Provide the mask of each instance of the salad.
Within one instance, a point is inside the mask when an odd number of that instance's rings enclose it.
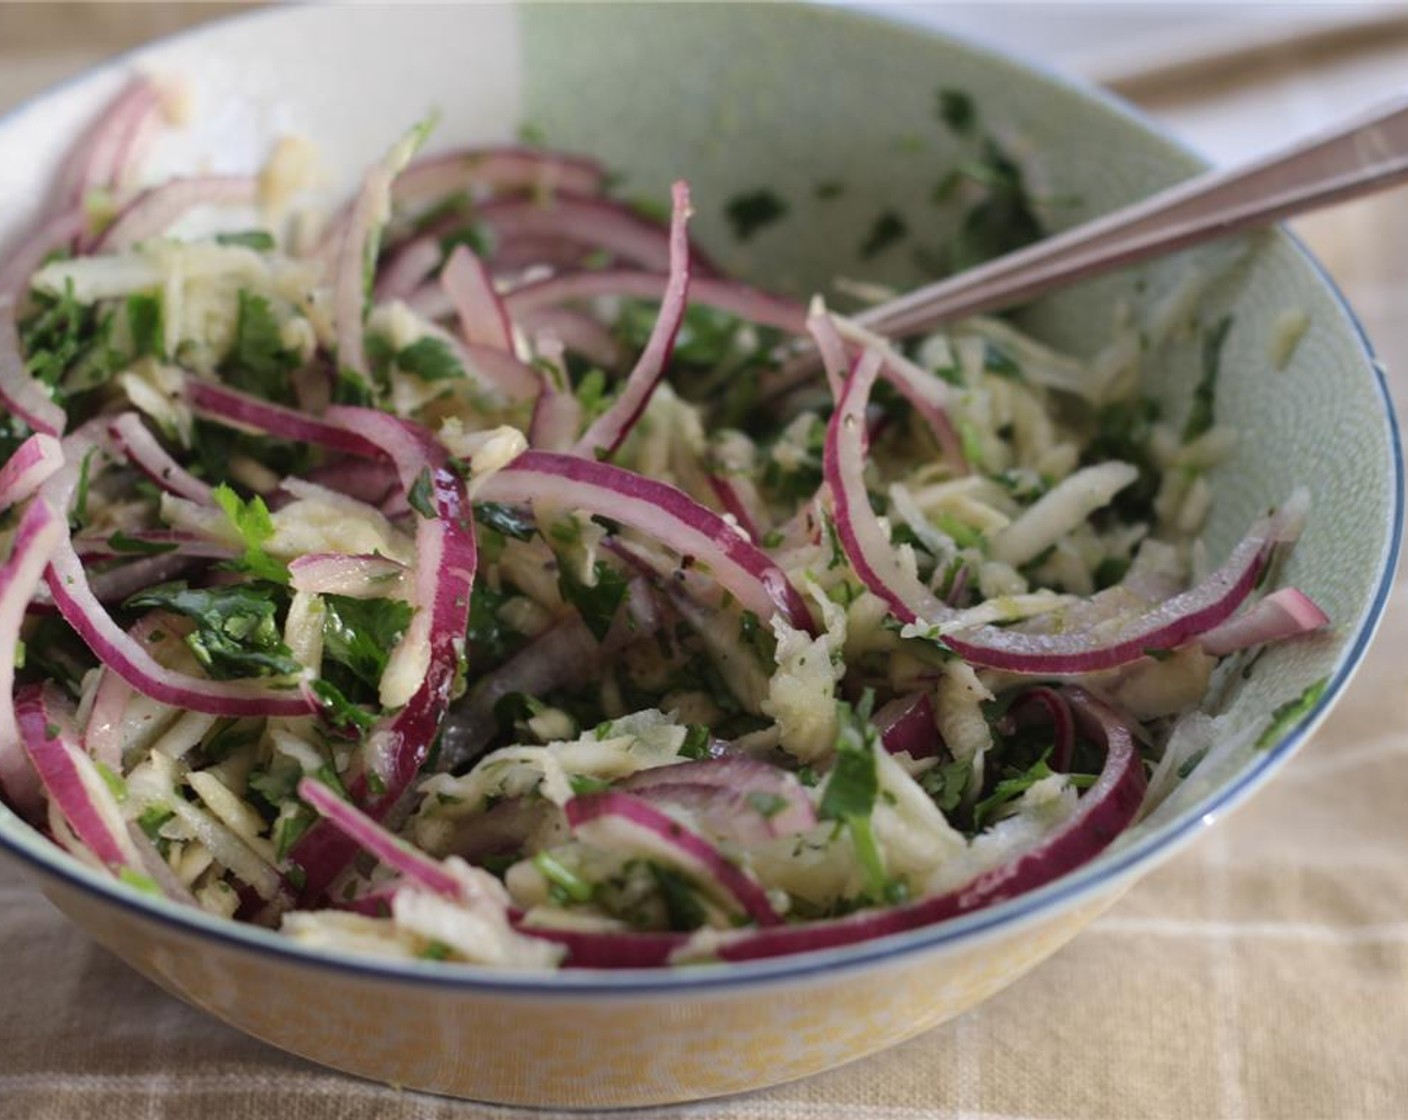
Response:
[[[1125,338],[1088,363],[1054,351],[1000,319],[976,319],[918,339],[882,340],[815,298],[808,306],[725,277],[689,239],[690,189],[677,182],[666,217],[612,197],[594,160],[527,145],[419,153],[430,127],[418,125],[369,171],[354,198],[311,219],[309,147],[282,141],[256,176],[197,176],[138,186],[142,151],[172,107],[155,83],[135,78],[91,125],[59,169],[46,214],[0,260],[0,510],[0,788],[9,807],[78,859],[138,890],[339,950],[516,968],[661,966],[786,954],[914,928],[1014,897],[1089,861],[1225,743],[1200,707],[1220,672],[1329,620],[1296,588],[1269,589],[1308,512],[1305,494],[1290,495],[1213,565],[1194,542],[1213,498],[1207,476],[1236,440],[1216,419],[1216,376],[1231,320],[1199,327],[1171,314],[1144,332],[1151,347],[1179,328],[1203,330],[1205,372],[1190,414],[1176,423],[1138,393],[1139,347]],[[1008,161],[964,228],[969,241],[1000,211],[1037,237],[1029,210],[992,200],[1021,181]],[[781,212],[763,193],[723,204],[742,237]],[[1278,711],[1266,739],[1315,701],[1314,689]]]

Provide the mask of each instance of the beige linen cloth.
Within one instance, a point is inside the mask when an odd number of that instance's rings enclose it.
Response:
[[[1268,789],[1135,887],[1110,913],[1039,970],[965,1017],[891,1051],[808,1081],[737,1098],[657,1112],[674,1116],[774,1120],[877,1120],[1049,1118],[1408,1118],[1408,659],[1408,586],[1401,579],[1376,646],[1333,717]],[[253,1041],[161,993],[72,928],[8,866],[0,866],[0,1120],[205,1118],[508,1118],[526,1113],[395,1091],[320,1069]],[[1401,194],[1345,208],[1301,227],[1358,307],[1393,374],[1398,399],[1408,398],[1408,199]],[[0,106],[131,41],[217,13],[188,7],[96,8],[0,7]],[[1250,127],[1261,117],[1293,130],[1309,82],[1336,78],[1277,65],[1261,91],[1225,91]],[[1156,110],[1175,122],[1204,120],[1217,85],[1199,82],[1197,94],[1147,90]],[[1408,38],[1376,43],[1375,64],[1408,62]]]

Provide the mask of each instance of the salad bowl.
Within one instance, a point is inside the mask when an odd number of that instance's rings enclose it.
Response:
[[[1225,555],[1247,523],[1301,486],[1314,501],[1305,533],[1284,574],[1323,606],[1333,625],[1314,637],[1274,648],[1207,698],[1224,736],[1243,745],[1202,767],[1098,858],[1044,887],[956,919],[861,942],[758,961],[645,970],[510,973],[433,961],[383,961],[307,946],[134,891],[76,862],[0,804],[0,852],[22,864],[42,892],[102,944],[174,995],[261,1039],[314,1061],[381,1082],[476,1100],[545,1107],[628,1107],[701,1099],[796,1079],[875,1052],[962,1013],[1042,963],[1152,868],[1267,781],[1321,721],[1360,660],[1384,607],[1401,534],[1403,484],[1397,433],[1380,372],[1352,315],[1314,261],[1285,233],[1275,231],[1064,291],[1017,313],[1025,331],[1080,356],[1096,355],[1130,315],[1183,313],[1204,323],[1232,319],[1217,395],[1220,420],[1238,430],[1236,450],[1213,474],[1214,501],[1203,539],[1209,556]],[[1020,168],[1037,220],[1057,231],[1197,172],[1200,161],[1113,101],[974,46],[833,10],[787,6],[488,6],[285,9],[249,15],[155,44],[28,103],[0,123],[0,239],[9,240],[40,201],[66,144],[134,69],[184,82],[190,121],[154,149],[151,173],[250,171],[279,137],[296,133],[316,142],[331,178],[346,186],[413,121],[438,112],[437,143],[502,142],[527,133],[559,147],[593,154],[619,174],[621,193],[658,198],[681,176],[693,185],[696,237],[726,271],[801,296],[847,281],[905,287],[926,278],[960,236],[977,251],[1001,251],[1010,223],[1033,220],[1026,213],[993,213],[962,228],[944,184],[974,149],[954,122],[973,121]],[[1186,410],[1201,373],[1197,335],[1177,332],[1142,364],[1147,390],[1173,412]],[[740,237],[738,200],[767,197],[780,219]],[[1300,327],[1286,345],[1287,316]]]

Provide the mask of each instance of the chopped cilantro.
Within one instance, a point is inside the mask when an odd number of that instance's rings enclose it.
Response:
[[[104,763],[95,759],[93,765],[116,800],[120,802],[125,800],[128,792],[125,780]]]
[[[87,450],[82,460],[70,517],[70,524],[73,529],[81,529],[88,524],[88,502],[90,490],[91,466],[92,459],[99,449],[95,445]]]
[[[563,903],[587,903],[591,901],[595,892],[594,886],[571,870],[548,851],[540,851],[533,858],[532,863],[548,883],[550,892],[556,901]]]
[[[486,580],[476,578],[471,593],[467,638],[470,655],[477,666],[497,665],[506,659],[522,645],[523,637],[501,621],[498,615],[499,610],[510,597],[507,593],[496,589]]]
[[[705,924],[707,916],[689,880],[675,869],[652,861],[647,864],[665,905],[668,928],[677,931],[689,931],[698,929]]]
[[[1328,685],[1329,679],[1327,676],[1307,687],[1301,694],[1278,707],[1273,713],[1269,724],[1255,742],[1258,750],[1271,747],[1317,706]]]
[[[233,387],[272,401],[290,403],[293,398],[290,376],[299,365],[298,356],[284,347],[279,322],[266,298],[241,289],[239,293],[235,333],[232,345],[221,365],[222,376]]]
[[[126,300],[126,318],[133,345],[133,356],[137,358],[150,355],[159,358],[165,358],[163,319],[163,303],[159,295],[134,294]]]
[[[162,842],[161,829],[165,823],[174,817],[174,811],[164,805],[152,805],[145,809],[138,817],[136,822],[146,836],[154,842]]]
[[[159,555],[173,551],[178,547],[176,543],[146,541],[138,538],[132,537],[119,529],[108,538],[108,544],[115,552],[148,555]]]
[[[412,509],[425,518],[433,519],[437,516],[433,481],[430,469],[426,467],[418,474],[407,494],[407,500]]]
[[[748,241],[760,230],[782,219],[788,211],[788,205],[774,191],[765,188],[737,195],[728,201],[725,207],[725,215],[739,241]]]
[[[678,752],[681,757],[696,760],[702,760],[712,757],[710,746],[712,735],[709,727],[702,725],[690,725],[687,729],[685,738]]]
[[[337,595],[328,595],[323,598],[325,614],[323,626],[324,656],[346,666],[354,676],[373,689],[377,688],[391,653],[410,623],[412,609],[409,604],[396,599],[358,599]]]
[[[1234,319],[1230,315],[1222,318],[1204,334],[1202,349],[1202,368],[1201,377],[1194,391],[1193,404],[1182,433],[1184,442],[1190,442],[1208,431],[1214,425],[1214,414],[1216,387],[1220,372],[1222,351]]]
[[[197,626],[184,640],[211,676],[217,679],[272,675],[279,676],[297,673],[300,667],[281,638],[276,619],[275,590],[267,585],[245,584],[199,589],[178,581],[150,588],[128,599],[124,605],[130,609],[172,611],[194,620]]]
[[[222,483],[213,490],[212,496],[244,543],[245,551],[238,565],[255,577],[286,585],[290,579],[287,565],[269,556],[263,546],[274,536],[275,530],[270,513],[262,497],[256,495],[247,501],[242,500],[228,484]]]
[[[340,689],[324,677],[312,681],[311,689],[323,708],[323,717],[331,726],[343,732],[357,736],[370,730],[375,721],[371,715],[360,707],[350,702]]]
[[[618,609],[625,596],[628,584],[626,576],[614,567],[602,561],[597,561],[594,568],[594,583],[590,586],[579,579],[571,564],[560,564],[558,585],[564,600],[577,609],[588,628],[598,641],[604,640],[611,626]]]
[[[908,226],[900,215],[892,209],[887,209],[878,215],[868,234],[861,244],[858,251],[861,259],[868,260],[878,255],[893,244],[904,238],[908,232]]]
[[[464,368],[450,346],[442,339],[427,335],[396,353],[394,360],[396,366],[405,372],[428,382],[463,380],[466,376]]]
[[[922,774],[918,779],[921,786],[944,814],[953,813],[960,805],[971,783],[974,773],[972,764],[967,760],[956,759],[950,762],[936,766]]]
[[[976,110],[971,96],[964,91],[948,88],[937,90],[936,98],[938,115],[943,122],[956,133],[963,135],[971,134],[976,126]]]
[[[217,233],[215,239],[218,244],[225,246],[245,247],[258,252],[272,251],[276,246],[276,242],[272,234],[267,231],[258,229]]]
[[[531,514],[517,507],[494,502],[476,502],[474,506],[474,518],[480,524],[505,536],[524,541],[530,540],[537,532],[536,524]]]

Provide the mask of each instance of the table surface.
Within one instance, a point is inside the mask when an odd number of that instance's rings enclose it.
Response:
[[[1334,714],[1274,784],[1142,882],[1083,935],[1036,972],[969,1014],[887,1053],[795,1085],[669,1112],[672,1116],[789,1118],[1224,1117],[1408,1117],[1408,740],[1400,733],[1408,724],[1408,605],[1401,575],[1377,642]],[[526,1113],[449,1102],[354,1081],[270,1049],[167,997],[70,927],[8,867],[0,868],[0,952],[7,974],[0,998],[0,1118],[105,1118],[280,1116],[292,1120],[332,1117],[512,1117]],[[1278,45],[1234,64],[1121,78],[1121,91],[1217,160],[1231,159],[1395,92],[1408,59],[1408,23],[1380,22],[1371,34]],[[1385,361],[1396,400],[1408,397],[1408,251],[1408,195],[1401,191],[1302,220],[1296,227],[1344,289]],[[118,49],[220,14],[233,5],[0,5],[0,109]]]

